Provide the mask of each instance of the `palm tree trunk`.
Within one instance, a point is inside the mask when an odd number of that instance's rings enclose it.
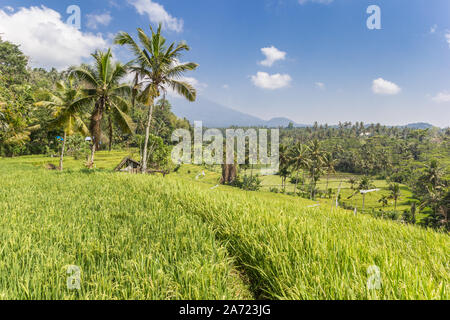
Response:
[[[94,163],[94,155],[98,145],[99,145],[101,136],[101,123],[103,116],[103,111],[105,106],[105,102],[102,98],[102,100],[97,102],[95,105],[95,109],[93,114],[92,115],[91,119],[90,128],[92,143],[91,156],[90,161],[88,165],[91,169],[93,167]]]
[[[152,103],[149,109],[148,117],[148,121],[146,127],[146,133],[145,138],[144,149],[142,159],[142,169],[141,167],[142,173],[145,173],[147,170],[147,160],[148,148],[148,144],[150,132],[151,123],[152,119],[153,107],[153,103]]]
[[[96,143],[93,141],[91,149],[91,154],[89,163],[89,167],[92,168],[94,164],[94,157],[96,149]]]
[[[327,177],[326,189],[328,192],[329,179],[329,175],[330,175],[328,172]]]
[[[61,149],[60,159],[59,168],[60,171],[63,171],[63,162],[65,149],[66,139],[66,131],[64,131],[63,141]]]
[[[295,184],[294,195],[297,191],[298,183],[298,179],[299,173],[297,169],[296,179]]]

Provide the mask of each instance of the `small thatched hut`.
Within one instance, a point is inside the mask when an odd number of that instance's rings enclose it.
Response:
[[[140,172],[141,168],[141,166],[140,162],[136,161],[129,157],[125,157],[119,164],[115,169],[114,171],[119,172],[137,173]]]

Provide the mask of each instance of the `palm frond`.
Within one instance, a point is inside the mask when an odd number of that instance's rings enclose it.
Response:
[[[186,98],[187,100],[192,102],[196,100],[196,96],[197,94],[196,90],[193,86],[186,82],[174,80],[170,80],[168,83],[172,89],[182,96]]]

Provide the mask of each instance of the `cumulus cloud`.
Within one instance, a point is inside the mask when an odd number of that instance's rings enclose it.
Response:
[[[184,23],[182,19],[178,19],[170,15],[165,9],[162,5],[151,0],[128,0],[129,3],[134,6],[137,11],[140,15],[146,14],[151,22],[155,24],[161,23],[165,29],[172,31],[179,32],[183,31],[183,27]]]
[[[445,36],[448,44],[449,44],[450,47],[450,31],[448,31]]]
[[[373,81],[372,89],[373,93],[383,95],[395,95],[401,92],[401,88],[396,84],[392,82],[380,78],[377,79]]]
[[[325,88],[325,84],[321,82],[316,82],[315,85],[317,89],[324,90]]]
[[[450,102],[450,93],[445,92],[441,92],[436,95],[436,96],[432,98],[433,101],[437,103],[445,103]]]
[[[285,87],[289,86],[290,83],[292,79],[291,78],[288,74],[275,74],[271,75],[265,72],[258,72],[257,74],[251,77],[251,79],[254,85],[260,88],[271,90],[279,89]]]
[[[333,0],[298,0],[299,4],[303,5],[304,4],[308,3],[308,2],[312,3],[329,4],[333,2]]]
[[[260,64],[267,67],[271,67],[275,62],[281,60],[285,60],[286,54],[286,52],[281,51],[276,48],[273,46],[270,47],[262,48],[261,51],[266,58],[266,59],[260,62]]]
[[[72,65],[76,65],[82,63],[84,59],[89,58],[91,53],[97,49],[103,49],[107,47],[107,41],[100,35],[94,35],[90,33],[84,33],[64,23],[59,13],[43,6],[41,7],[21,8],[14,13],[10,13],[0,10],[0,29],[2,33],[2,38],[9,41],[20,45],[21,50],[30,58],[30,62],[32,66],[36,67],[64,69]]]
[[[98,15],[90,14],[86,15],[87,21],[87,27],[93,29],[97,29],[99,25],[106,26],[108,26],[112,20],[110,13],[105,13]]]

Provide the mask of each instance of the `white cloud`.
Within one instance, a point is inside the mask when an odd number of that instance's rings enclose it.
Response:
[[[5,6],[4,9],[10,12],[14,12],[15,10],[13,7],[9,6]]]
[[[324,90],[325,88],[325,84],[321,82],[316,82],[315,85],[317,89]]]
[[[437,103],[443,103],[450,102],[450,93],[445,92],[441,92],[436,95],[436,96],[432,98],[433,101]]]
[[[264,72],[258,72],[257,74],[251,77],[251,79],[254,85],[260,88],[272,90],[278,89],[289,86],[290,83],[292,79],[288,74],[277,74],[269,75],[268,73]]]
[[[448,44],[449,44],[450,47],[450,31],[448,31],[445,36]]]
[[[262,48],[261,51],[266,57],[266,59],[260,62],[260,64],[267,67],[271,67],[275,62],[281,60],[285,60],[286,54],[286,52],[281,51],[276,48],[273,46],[265,48]]]
[[[401,88],[396,84],[392,82],[385,80],[381,78],[379,78],[375,80],[374,79],[372,87],[373,93],[383,95],[395,95],[401,92]]]
[[[2,38],[20,45],[21,50],[30,58],[31,65],[37,67],[64,69],[72,65],[80,64],[84,59],[89,58],[91,53],[97,49],[103,49],[107,47],[107,41],[100,35],[94,35],[90,33],[84,33],[64,23],[59,13],[43,6],[41,7],[20,8],[17,12],[9,14],[0,9],[0,31],[3,33]]]
[[[86,15],[87,19],[87,27],[93,29],[97,29],[99,25],[108,26],[112,20],[110,13],[105,13],[98,15],[90,14]]]
[[[434,25],[430,28],[430,34],[434,34],[437,30],[438,26],[436,24]]]
[[[325,4],[329,4],[333,2],[333,0],[298,0],[299,4],[303,5],[304,4],[309,3],[307,2],[316,3]]]
[[[183,31],[183,25],[184,23],[182,19],[178,19],[172,16],[166,11],[162,5],[151,0],[128,0],[129,3],[134,6],[138,13],[141,15],[147,14],[149,19],[152,23],[157,24],[162,23],[163,27],[168,30],[179,32]]]
[[[227,84],[225,84],[221,87],[224,89],[228,89],[231,87]]]

